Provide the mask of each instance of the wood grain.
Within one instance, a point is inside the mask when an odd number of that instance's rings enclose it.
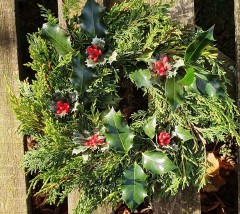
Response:
[[[235,26],[235,35],[236,53],[236,65],[237,83],[237,103],[239,111],[240,109],[240,1],[238,0],[234,0],[234,8]],[[239,162],[240,158],[240,148],[238,148],[238,213],[240,213],[240,166]]]
[[[28,212],[26,200],[26,188],[25,173],[20,167],[21,161],[24,151],[23,142],[22,137],[18,136],[16,132],[19,124],[16,120],[9,104],[6,80],[7,80],[11,89],[14,93],[18,93],[17,82],[19,78],[19,72],[17,50],[16,25],[15,22],[15,0],[1,0],[0,5],[0,78],[0,97],[1,101],[0,122],[0,199],[0,214],[25,214]]]

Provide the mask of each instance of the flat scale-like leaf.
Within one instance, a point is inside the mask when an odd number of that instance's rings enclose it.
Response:
[[[122,192],[122,198],[127,205],[132,211],[139,205],[143,202],[145,197],[147,196],[146,183],[146,179],[147,177],[142,168],[135,162],[134,164],[124,171],[122,182],[122,188],[121,186]]]
[[[105,134],[106,140],[109,145],[109,147],[117,151],[127,152],[132,148],[134,135],[127,124],[125,122],[123,117],[121,113],[119,112],[116,113],[114,109],[112,108],[110,112],[105,116],[106,120],[106,124],[105,125],[106,129]]]
[[[57,25],[52,25],[48,23],[44,23],[42,28],[42,32],[41,36],[46,39],[50,41],[58,53],[63,56],[73,51],[71,44],[70,37]]]
[[[177,168],[174,164],[167,156],[167,155],[161,152],[157,151],[149,151],[142,153],[142,155],[143,167],[151,172],[151,173],[160,175],[168,172],[173,170]]]

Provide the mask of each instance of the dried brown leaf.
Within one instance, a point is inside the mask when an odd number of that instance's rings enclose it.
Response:
[[[215,156],[213,152],[207,152],[207,160],[209,163],[209,165],[207,169],[206,170],[206,175],[207,177],[212,176],[218,175],[219,173],[219,171],[220,167],[218,158]]]

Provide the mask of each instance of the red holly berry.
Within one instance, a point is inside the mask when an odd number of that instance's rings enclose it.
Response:
[[[69,103],[66,103],[59,101],[58,100],[57,105],[56,114],[59,115],[63,113],[63,114],[67,114],[69,111],[70,107]]]
[[[162,63],[164,64],[168,62],[169,60],[170,59],[166,56],[165,55],[162,59]]]
[[[94,134],[96,135],[91,136],[90,140],[87,142],[86,141],[86,146],[90,146],[94,148],[103,143],[104,141],[104,139],[103,138],[99,138],[98,134]]]
[[[167,133],[163,131],[158,135],[158,144],[161,146],[165,146],[169,144],[170,142],[171,136]]]
[[[97,45],[93,44],[92,46],[87,48],[86,51],[87,55],[88,53],[88,58],[92,59],[94,62],[97,62],[99,58],[102,54],[102,50],[97,47]]]
[[[169,70],[170,70],[171,67],[169,62],[169,58],[166,56],[163,57],[159,59],[161,60],[156,61],[154,64],[154,69],[157,73],[157,74],[161,76],[165,76],[166,75],[166,71]]]

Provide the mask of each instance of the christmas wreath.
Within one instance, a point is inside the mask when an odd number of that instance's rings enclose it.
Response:
[[[132,212],[142,203],[148,201],[150,207],[152,197],[164,197],[174,195],[180,190],[190,186],[200,189],[207,183],[206,171],[208,164],[206,157],[206,145],[214,143],[220,145],[230,141],[240,142],[238,131],[239,124],[237,118],[239,114],[234,102],[227,93],[228,81],[217,57],[217,51],[213,44],[213,27],[206,31],[198,30],[197,34],[170,20],[169,10],[170,5],[159,2],[151,5],[141,0],[132,0],[119,4],[115,4],[108,12],[93,0],[87,0],[80,13],[78,1],[65,2],[64,11],[67,29],[60,28],[57,19],[46,9],[43,14],[47,21],[39,31],[28,37],[30,45],[29,51],[32,59],[27,65],[36,71],[36,78],[30,83],[26,81],[20,83],[21,97],[11,95],[12,105],[18,118],[21,122],[19,131],[29,139],[29,148],[24,157],[23,165],[28,173],[36,175],[30,182],[30,190],[35,188],[41,181],[41,189],[36,193],[46,193],[48,203],[62,202],[72,190],[79,190],[80,196],[75,213],[89,214],[100,204],[109,203],[113,205],[122,200]]]

